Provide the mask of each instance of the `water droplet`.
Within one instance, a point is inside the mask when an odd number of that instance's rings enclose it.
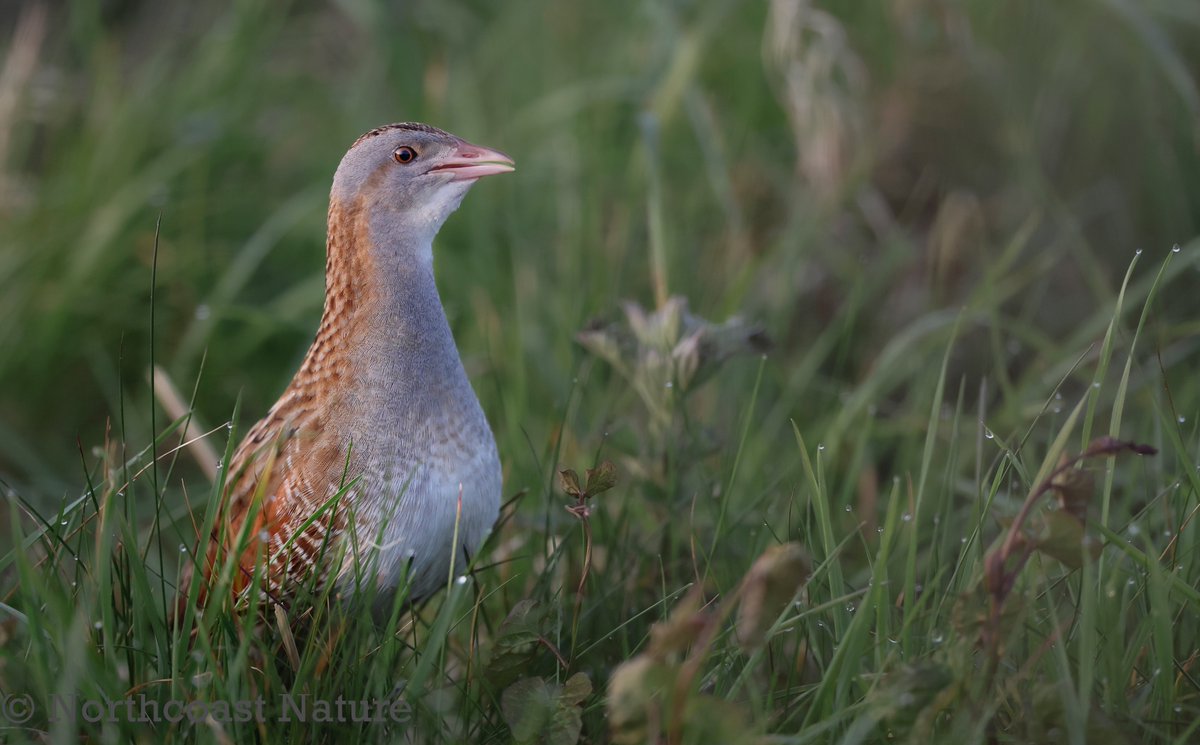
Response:
[[[210,307],[204,304],[196,306],[194,313],[196,320],[207,320],[210,316]]]
[[[1061,392],[1056,392],[1053,399],[1061,401],[1063,398],[1063,396]]]
[[[1162,537],[1168,538],[1172,537],[1173,533],[1170,529],[1168,529],[1163,531],[1162,535],[1164,536]]]
[[[852,603],[846,603],[845,609],[847,613],[854,613],[856,610],[856,606]]]
[[[66,526],[67,526],[69,522],[68,519],[64,518],[60,521],[60,525],[65,527]]]
[[[182,553],[187,553],[188,549],[187,549],[186,545],[185,545],[181,543],[178,548],[179,552]]]
[[[1143,249],[1139,248],[1135,250],[1135,255],[1141,255],[1143,251]]]
[[[986,439],[994,439],[995,435],[990,429],[985,427],[984,435]]]
[[[1107,590],[1106,594],[1108,598],[1115,598],[1117,593],[1115,588],[1110,587]]]
[[[1177,418],[1178,423],[1182,424],[1186,422],[1186,417],[1182,415],[1181,415]]]
[[[825,445],[823,444],[818,444],[817,449],[819,451],[824,451],[825,449]]]
[[[258,537],[259,541],[265,543],[270,540],[270,535],[268,530],[264,529],[259,531]]]
[[[1141,531],[1139,526],[1136,524],[1130,524],[1127,529],[1128,534],[1132,537],[1139,535]]]
[[[97,621],[93,623],[93,629],[98,630],[102,629],[102,623],[101,621]]]
[[[934,630],[931,635],[931,642],[936,645],[940,644],[944,641],[944,637],[942,633],[938,630]]]
[[[935,514],[932,519],[933,524],[937,527],[940,523],[940,515]]]
[[[1101,384],[1097,381],[1092,384],[1092,388],[1095,389],[1099,389],[1101,388]]]
[[[1136,585],[1134,578],[1129,578],[1126,583],[1128,587],[1134,587]]]
[[[853,510],[852,509],[850,505],[846,505],[844,508],[845,513],[849,513]]]
[[[1172,251],[1174,253],[1178,253],[1181,251],[1181,247],[1177,244],[1173,246]]]
[[[673,386],[673,382],[671,381],[667,381],[665,385],[665,387],[669,389],[674,387]]]
[[[912,518],[911,514],[906,512],[902,516],[902,521],[908,523],[906,522],[911,522]]]
[[[876,532],[879,534],[882,534],[884,530],[885,529],[881,526],[876,528]]]
[[[462,586],[467,584],[467,577],[464,575],[459,575],[455,581],[456,585]]]
[[[1183,709],[1182,705],[1178,704],[1174,705],[1173,710],[1176,713],[1181,713]]]
[[[965,536],[959,539],[961,544],[966,544],[968,539]]]

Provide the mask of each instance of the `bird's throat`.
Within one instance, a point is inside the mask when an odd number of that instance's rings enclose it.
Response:
[[[301,370],[320,366],[339,378],[347,416],[384,415],[399,402],[423,401],[433,405],[469,387],[433,277],[431,241],[423,231],[407,230],[398,215],[371,215],[361,204],[348,208],[334,202],[330,210],[328,233],[325,307],[318,333]]]

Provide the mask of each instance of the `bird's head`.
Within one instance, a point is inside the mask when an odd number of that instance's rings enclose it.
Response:
[[[361,136],[344,156],[335,174],[331,196],[335,202],[345,206],[356,205],[367,210],[369,220],[412,231],[419,237],[430,240],[446,219],[458,206],[472,184],[481,177],[513,171],[513,161],[501,152],[474,145],[450,133],[420,123],[399,123],[378,128]]]

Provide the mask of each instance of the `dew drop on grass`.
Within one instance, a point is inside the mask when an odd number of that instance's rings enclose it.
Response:
[[[1140,527],[1136,524],[1130,524],[1127,531],[1131,537],[1136,536],[1140,534]]]
[[[880,526],[875,529],[878,534],[882,534],[884,530],[885,529],[881,526]]]
[[[68,525],[69,520],[65,518],[60,521],[60,525],[64,527]]]
[[[844,508],[845,513],[849,513],[853,510],[852,509],[850,505],[846,505]]]
[[[824,451],[825,449],[825,445],[823,444],[818,444],[817,449],[819,451]]]
[[[187,553],[187,547],[183,544],[181,543],[178,548],[180,553]]]
[[[856,606],[852,603],[846,603],[845,609],[847,613],[854,613],[856,610]]]
[[[668,380],[665,384],[665,388],[669,389],[673,388],[673,382]]]
[[[1173,707],[1173,711],[1176,713],[1181,713],[1183,709],[1182,705],[1178,704],[1177,704]]]
[[[934,630],[931,635],[931,642],[936,645],[940,644],[944,641],[944,637],[941,631],[937,630]]]
[[[265,529],[259,531],[258,538],[260,542],[265,543],[269,541],[270,537],[269,532]]]
[[[1178,253],[1181,251],[1181,247],[1177,244],[1173,246],[1172,251],[1174,253]]]
[[[93,629],[98,630],[102,629],[102,623],[101,621],[97,621],[93,623]]]
[[[1098,382],[1093,382],[1092,387],[1094,389],[1100,389],[1101,385],[1100,382],[1096,381]]]
[[[462,586],[467,584],[467,578],[465,575],[461,575],[456,578],[455,582],[457,586]]]
[[[196,306],[194,313],[196,319],[201,321],[206,320],[210,317],[211,314],[209,306],[203,304]]]
[[[911,514],[906,512],[902,516],[902,521],[908,523],[906,522],[911,522],[912,518]]]
[[[1135,255],[1141,255],[1143,251],[1143,249],[1139,248],[1135,250]]]
[[[1110,587],[1107,590],[1106,594],[1108,598],[1115,598],[1117,593],[1115,588]]]
[[[1182,415],[1181,414],[1178,418],[1178,423],[1182,424],[1186,422],[1186,417]]]
[[[985,427],[984,435],[986,439],[994,439],[995,435],[990,429]]]

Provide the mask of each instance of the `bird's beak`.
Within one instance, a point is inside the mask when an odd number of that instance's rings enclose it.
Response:
[[[451,155],[432,167],[429,172],[445,172],[451,175],[453,181],[472,180],[487,176],[514,171],[514,161],[502,152],[478,146],[462,141]]]

